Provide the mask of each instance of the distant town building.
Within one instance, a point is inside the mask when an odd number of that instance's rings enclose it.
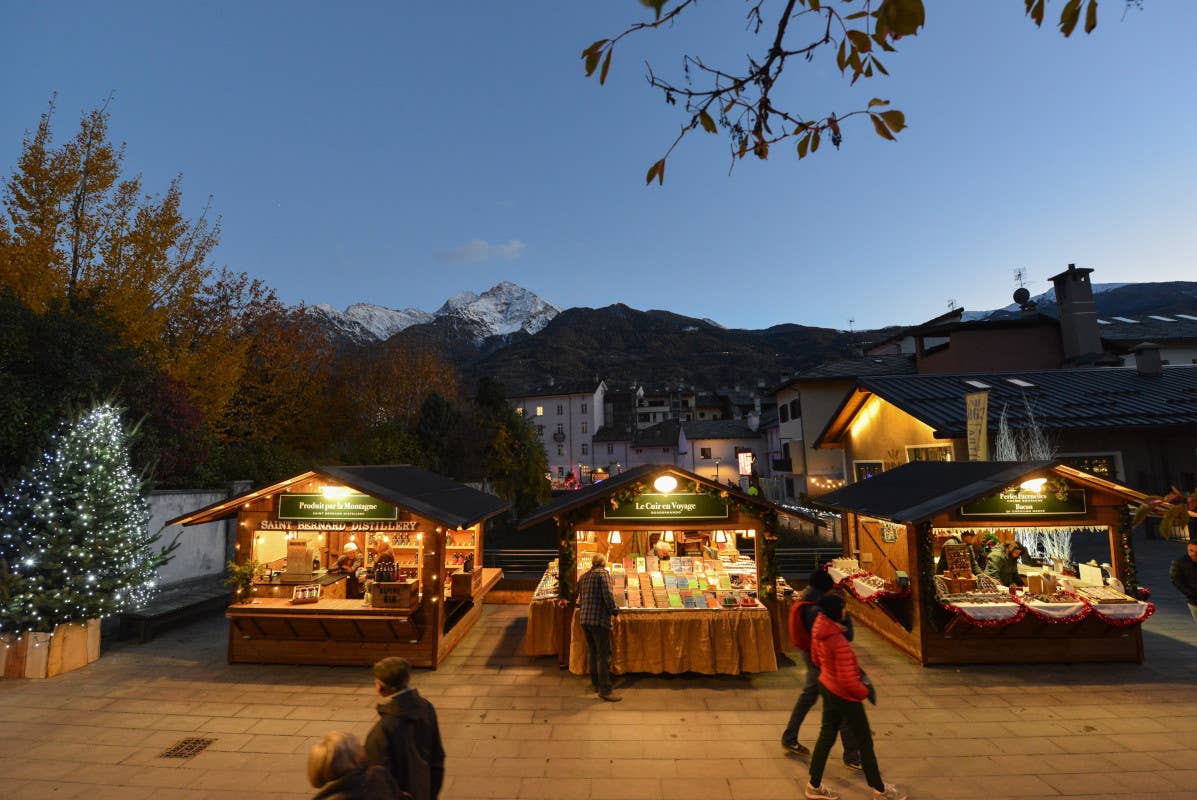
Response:
[[[545,450],[550,476],[554,483],[564,483],[572,476],[584,483],[589,482],[595,459],[593,436],[604,424],[606,383],[600,381],[574,385],[555,385],[509,397],[511,405],[532,424]]]

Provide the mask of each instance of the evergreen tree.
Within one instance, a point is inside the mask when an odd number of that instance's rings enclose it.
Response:
[[[151,512],[129,460],[130,437],[121,425],[120,409],[101,403],[56,434],[39,460],[17,481],[0,506],[0,632],[51,631],[57,624],[107,616],[144,603],[154,594],[157,569],[168,560],[174,545],[154,551],[158,536],[147,531]]]

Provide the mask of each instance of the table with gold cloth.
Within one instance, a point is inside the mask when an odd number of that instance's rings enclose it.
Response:
[[[734,674],[777,671],[769,611],[759,606],[754,608],[691,610],[667,610],[623,609],[613,632],[612,672],[619,674],[633,673],[676,674],[691,672],[706,674]],[[572,622],[569,666],[571,673],[583,675],[589,674],[585,634],[575,611]]]
[[[556,598],[532,600],[529,604],[527,626],[523,646],[524,654],[530,656],[555,655],[559,654],[561,637],[560,618],[561,611]]]

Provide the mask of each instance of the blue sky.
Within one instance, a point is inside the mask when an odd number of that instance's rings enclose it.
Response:
[[[791,105],[809,115],[852,109],[878,95],[906,112],[909,127],[894,144],[877,138],[866,121],[847,126],[841,151],[826,146],[800,163],[786,145],[765,162],[741,161],[730,174],[725,140],[696,134],[671,157],[664,187],[644,187],[645,170],[666,150],[683,118],[645,85],[644,61],[667,73],[686,51],[734,58],[752,47],[742,25],[746,4],[730,0],[702,3],[672,30],[640,34],[617,52],[606,87],[584,77],[578,53],[588,44],[644,17],[636,0],[520,0],[516,2],[347,2],[82,3],[0,0],[6,46],[0,50],[0,166],[10,172],[23,136],[57,91],[59,136],[69,135],[81,111],[113,92],[112,135],[127,143],[126,166],[158,191],[178,172],[194,214],[211,194],[224,231],[216,262],[266,280],[285,301],[436,309],[451,294],[512,280],[563,307],[628,303],[755,329],[786,322],[844,328],[922,321],[946,310],[950,300],[973,310],[1008,304],[1016,268],[1026,269],[1035,293],[1070,262],[1094,268],[1095,282],[1195,280],[1197,155],[1193,76],[1197,61],[1188,41],[1197,13],[1190,0],[1152,0],[1123,18],[1121,3],[1105,0],[1097,32],[1068,39],[1027,21],[1020,0],[928,3],[928,27],[884,61],[892,76],[847,86],[828,52],[811,65],[794,64]]]

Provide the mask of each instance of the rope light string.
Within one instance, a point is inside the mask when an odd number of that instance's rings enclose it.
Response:
[[[34,647],[48,643],[56,625],[107,617],[146,603],[157,590],[157,570],[169,557],[173,544],[156,551],[157,534],[149,534],[150,512],[141,481],[133,471],[129,456],[130,437],[121,423],[121,408],[102,403],[50,436],[47,447],[0,502],[0,556],[11,565],[7,582],[8,601],[0,616],[0,633],[7,648],[21,635],[29,633]]]

